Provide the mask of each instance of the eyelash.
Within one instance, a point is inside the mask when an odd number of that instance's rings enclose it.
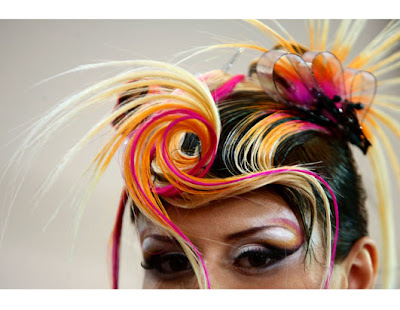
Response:
[[[262,273],[267,269],[289,256],[299,249],[286,249],[274,247],[267,245],[255,245],[249,245],[239,248],[238,252],[233,260],[233,266],[235,267],[243,273],[252,275]],[[161,277],[167,278],[169,277],[174,278],[186,275],[192,268],[188,259],[184,253],[180,252],[173,252],[169,253],[166,253],[151,255],[140,264],[146,270],[153,270]]]
[[[176,276],[182,274],[182,275],[187,272],[193,270],[187,257],[184,253],[176,252],[170,252],[172,253],[159,254],[151,255],[140,264],[146,270],[153,270],[157,272],[161,276],[167,277],[170,275]]]
[[[281,261],[292,254],[298,250],[296,249],[286,249],[280,248],[264,245],[247,245],[244,247],[239,249],[238,253],[233,260],[233,265],[237,268],[242,272],[248,274],[255,274],[263,272],[270,267]]]

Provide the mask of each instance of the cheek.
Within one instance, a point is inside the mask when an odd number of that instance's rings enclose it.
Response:
[[[313,250],[306,255],[305,250],[302,251],[296,254],[292,259],[296,261],[292,263],[289,262],[292,257],[288,260],[288,265],[286,269],[286,281],[288,284],[286,288],[311,289],[320,289],[324,287],[327,270],[324,263],[323,255],[321,255],[322,249],[319,247]]]

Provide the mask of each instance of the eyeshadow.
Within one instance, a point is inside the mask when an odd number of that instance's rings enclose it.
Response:
[[[176,249],[177,250],[181,248],[176,244],[176,243],[175,239],[169,237],[164,235],[154,234],[149,234],[151,235],[144,236],[141,242],[141,247],[144,254],[154,255],[161,254],[168,251],[172,249]]]
[[[241,240],[251,238],[255,236],[259,239],[265,239],[266,242],[272,246],[289,249],[293,249],[298,248],[303,244],[304,238],[301,230],[299,226],[293,221],[286,218],[276,218],[267,221],[266,225],[254,227],[235,233],[231,234],[224,239],[228,242],[232,242],[234,240]]]
[[[280,247],[290,248],[292,249],[300,247],[304,241],[304,237],[302,231],[298,225],[293,221],[289,219],[285,218],[275,218],[268,221],[268,228],[269,232],[272,232],[271,236],[269,241],[272,245]],[[290,236],[277,236],[275,240],[273,230],[280,230],[284,233],[290,232]]]

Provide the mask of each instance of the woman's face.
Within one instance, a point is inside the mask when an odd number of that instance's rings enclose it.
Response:
[[[315,230],[311,238],[312,254],[307,256],[301,226],[298,219],[285,201],[279,195],[264,191],[256,191],[191,210],[169,207],[168,211],[171,219],[183,232],[199,250],[205,263],[209,276],[211,287],[224,289],[233,288],[239,289],[250,288],[321,288],[324,284],[326,269],[323,264],[326,260],[319,231]],[[142,264],[145,269],[144,288],[197,288],[198,284],[187,258],[178,243],[168,237],[164,232],[141,216],[138,217],[138,226],[144,259]]]

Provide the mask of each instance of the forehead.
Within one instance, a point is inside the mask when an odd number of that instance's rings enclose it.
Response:
[[[288,220],[298,224],[299,223],[294,213],[284,199],[278,195],[270,191],[264,190],[258,190],[245,194],[214,202],[207,205],[193,209],[187,209],[170,206],[166,206],[167,211],[172,221],[188,236],[218,239],[230,234],[234,233],[254,227],[259,227],[277,220]],[[139,226],[139,230],[142,231],[144,227]]]

